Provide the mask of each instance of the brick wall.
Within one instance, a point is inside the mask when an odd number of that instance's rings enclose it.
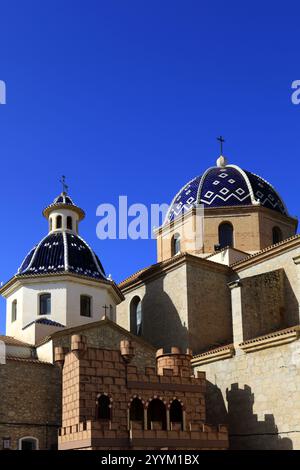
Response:
[[[219,242],[219,237],[218,233],[219,225],[224,222],[229,222],[233,225],[234,231],[234,247],[239,250],[251,253],[256,252],[273,244],[272,230],[276,225],[282,231],[283,239],[289,238],[296,233],[297,223],[295,220],[282,215],[276,211],[259,206],[232,206],[234,207],[212,208],[206,208],[204,212],[203,237],[203,248],[196,247],[195,239],[190,240],[191,236],[191,230],[195,230],[195,211],[191,211],[185,216],[184,221],[178,220],[158,230],[157,237],[157,255],[158,261],[166,260],[172,256],[172,238],[175,233],[181,234],[181,251],[193,254],[211,253],[215,251],[214,248]],[[184,235],[187,233],[189,238]],[[190,227],[189,231],[186,227]]]
[[[130,449],[146,448],[159,449],[163,447],[176,448],[206,448],[223,449],[227,447],[227,435],[225,426],[210,427],[205,425],[205,376],[202,372],[197,377],[191,376],[190,357],[176,351],[175,356],[158,351],[159,376],[154,367],[146,367],[143,373],[138,372],[137,367],[128,363],[129,357],[124,355],[124,341],[120,351],[116,351],[87,347],[86,338],[80,334],[72,338],[72,351],[67,354],[63,363],[61,348],[56,350],[56,358],[63,367],[63,425],[60,431],[59,449]],[[165,411],[165,426],[162,421],[149,422],[148,412],[151,406],[152,400],[158,400]],[[144,410],[143,421],[129,421],[129,411],[132,400],[136,397],[140,399]],[[182,408],[182,423],[175,423],[173,428],[170,422],[169,410],[175,398]],[[110,411],[110,417],[102,421],[98,416],[97,399],[104,396],[108,399]],[[185,367],[188,360],[190,367]]]

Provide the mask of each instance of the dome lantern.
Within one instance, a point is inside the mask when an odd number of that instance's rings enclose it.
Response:
[[[56,274],[71,273],[95,279],[106,279],[105,271],[99,259],[90,247],[78,234],[78,224],[85,216],[84,211],[76,205],[66,191],[62,191],[54,200],[51,204],[44,209],[43,214],[45,218],[49,221],[49,232],[28,254],[23,261],[18,271],[18,275]]]
[[[75,205],[70,197],[66,192],[67,191],[63,191],[54,199],[53,203],[48,206],[44,209],[43,214],[49,222],[49,233],[52,233],[65,231],[73,233],[78,235],[78,225],[81,220],[85,217],[85,213],[82,209]]]

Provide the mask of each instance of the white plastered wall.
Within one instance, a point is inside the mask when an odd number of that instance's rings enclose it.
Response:
[[[106,311],[107,317],[114,321],[116,320],[116,303],[118,301],[112,293],[112,289],[107,285],[83,279],[65,280],[60,279],[53,281],[44,277],[43,282],[33,281],[29,283],[27,281],[22,285],[13,290],[7,297],[7,311],[6,334],[30,343],[36,342],[37,338],[37,332],[33,332],[30,327],[23,330],[29,323],[41,318],[47,318],[59,323],[67,327],[72,327],[100,320],[104,315],[105,311],[104,306],[109,307]],[[44,293],[51,293],[51,315],[39,315],[39,296]],[[87,295],[91,297],[91,317],[80,316],[80,295]],[[17,300],[17,320],[13,323],[11,319],[12,301]],[[38,340],[40,340],[42,335],[38,334]]]

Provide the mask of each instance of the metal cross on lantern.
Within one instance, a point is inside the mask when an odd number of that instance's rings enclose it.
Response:
[[[66,178],[63,174],[60,180],[59,180],[62,185],[63,192],[66,193],[67,193],[68,189],[68,185],[66,183]]]

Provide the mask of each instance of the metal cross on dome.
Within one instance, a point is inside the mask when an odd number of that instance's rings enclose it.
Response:
[[[224,140],[223,136],[219,136],[217,139],[220,143],[220,155],[223,155],[223,143],[225,142],[225,138]]]
[[[67,186],[65,179],[66,181],[66,178],[63,174],[60,180],[59,180],[62,185],[63,192],[66,193],[67,193],[68,189],[68,184]]]

